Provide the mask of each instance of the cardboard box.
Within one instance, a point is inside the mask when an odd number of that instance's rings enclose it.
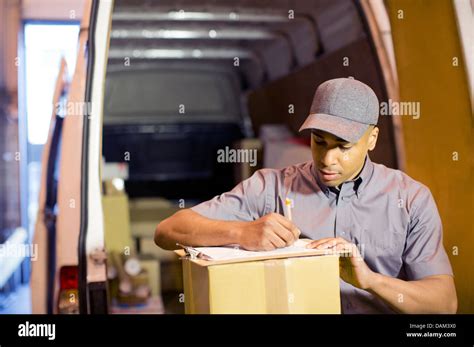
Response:
[[[129,205],[130,207],[130,219],[132,234],[135,237],[145,237],[152,238],[155,230],[158,223],[172,215],[181,209],[168,200],[160,198],[142,198],[136,199],[130,199]],[[190,205],[185,207],[191,207]]]
[[[211,265],[213,263],[200,260],[183,259],[183,273],[186,313],[227,313],[231,314],[244,313],[267,313],[274,314],[297,313],[308,313],[337,314],[341,313],[340,302],[339,273],[339,255],[320,255],[314,256],[297,257]]]
[[[142,268],[147,271],[149,279],[149,283],[151,290],[151,296],[161,296],[161,274],[160,263],[157,259],[150,255],[145,254],[139,256],[140,264]]]
[[[162,249],[155,244],[153,239],[143,237],[139,239],[140,251],[143,254],[151,255],[160,262],[161,273],[160,280],[162,292],[173,291],[178,291],[182,290],[182,285],[183,281],[182,276],[182,267],[178,256],[175,252]]]
[[[120,254],[127,250],[132,254],[136,253],[134,240],[132,237],[130,229],[129,202],[127,195],[123,192],[116,192],[111,195],[104,195],[102,199],[104,215],[104,220],[105,240],[106,248],[109,253],[114,251]],[[154,243],[151,237],[142,250],[139,256],[141,268],[148,270],[149,283],[153,296],[161,296],[161,281],[160,258],[147,254],[149,250],[152,253],[160,250]],[[172,252],[168,252],[167,255],[172,257],[176,262],[177,256]]]
[[[127,246],[129,251],[133,253],[135,249],[135,246],[131,235],[128,205],[128,197],[124,194],[116,194],[114,195],[105,195],[102,197],[102,201],[104,221],[105,244],[107,251],[115,251],[119,253],[123,253]]]
[[[153,238],[140,237],[139,240],[140,249],[140,253],[153,255],[157,259],[162,262],[179,262],[179,258],[173,251],[165,250],[156,245]]]

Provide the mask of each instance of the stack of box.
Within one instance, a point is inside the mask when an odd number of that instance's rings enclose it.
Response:
[[[130,200],[130,220],[132,235],[135,240],[141,254],[147,254],[159,261],[161,272],[160,274],[161,292],[182,292],[182,271],[180,262],[178,257],[174,252],[161,249],[154,242],[154,234],[157,224],[179,210],[179,208],[167,200],[159,198],[142,198]]]

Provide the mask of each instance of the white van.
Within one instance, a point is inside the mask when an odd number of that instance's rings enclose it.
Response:
[[[293,137],[304,118],[316,86],[329,78],[352,76],[371,85],[381,100],[397,99],[397,80],[387,14],[383,8],[370,1],[299,1],[279,0],[176,1],[87,0],[79,34],[77,63],[72,81],[67,81],[61,67],[53,103],[58,105],[52,117],[49,137],[44,150],[40,205],[34,240],[39,246],[38,261],[33,263],[31,282],[34,313],[111,313],[107,266],[109,250],[105,234],[107,221],[124,216],[112,207],[112,215],[104,215],[104,171],[106,165],[125,165],[121,191],[126,193],[128,207],[145,210],[150,206],[139,199],[158,197],[172,203],[165,206],[171,212],[179,208],[180,201],[194,203],[205,200],[229,188],[249,174],[249,170],[230,165],[217,165],[215,157],[216,149],[239,144],[264,148],[264,163],[276,163],[271,157],[283,155],[279,150],[272,155],[272,125],[277,125]],[[373,155],[374,160],[394,168],[403,168],[403,149],[398,118],[382,117],[380,124],[381,141]],[[160,253],[154,257],[162,266],[161,276],[151,277],[162,282],[167,271],[179,273],[179,267],[164,267],[171,255]],[[308,154],[304,136],[295,150],[301,157],[285,159],[287,164]],[[136,242],[134,252],[144,253],[141,237],[128,232]],[[155,231],[150,227],[149,239]]]

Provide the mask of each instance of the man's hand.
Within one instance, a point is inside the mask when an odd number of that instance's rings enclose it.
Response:
[[[345,251],[340,258],[340,275],[343,280],[357,287],[368,291],[376,295],[387,303],[396,311],[403,313],[456,313],[457,307],[457,300],[453,277],[449,275],[435,275],[412,281],[406,281],[377,273],[371,270],[362,258],[357,246],[341,238],[327,238],[313,241],[307,245],[308,248],[325,249],[330,253]]]
[[[266,251],[288,246],[294,243],[299,238],[300,232],[298,228],[289,220],[280,214],[274,213],[270,213],[254,221],[243,223],[239,229],[238,233],[239,245],[248,250],[257,251],[266,250]]]
[[[340,275],[343,280],[357,287],[365,290],[370,289],[374,278],[374,273],[367,265],[363,259],[356,245],[342,238],[338,237],[336,238],[326,238],[314,241],[313,241],[306,246],[308,248],[322,249],[322,250],[326,249],[330,253],[336,253],[345,252],[340,255]]]

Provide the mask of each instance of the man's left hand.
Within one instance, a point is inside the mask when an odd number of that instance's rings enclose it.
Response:
[[[340,275],[343,280],[359,288],[366,290],[370,289],[375,274],[368,266],[363,259],[356,245],[342,238],[339,237],[335,238],[325,238],[311,242],[305,247],[317,249],[327,250],[329,254],[334,253],[340,253]]]

